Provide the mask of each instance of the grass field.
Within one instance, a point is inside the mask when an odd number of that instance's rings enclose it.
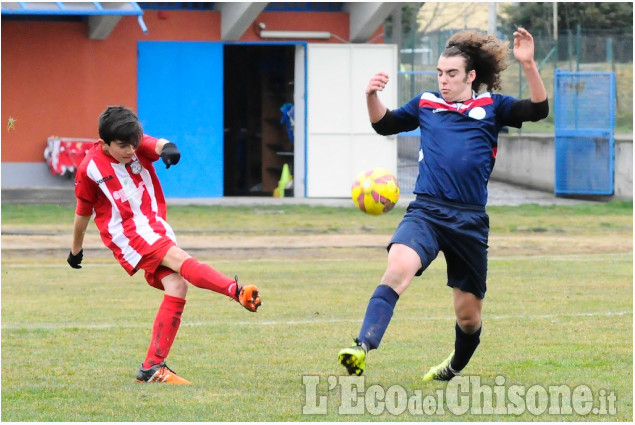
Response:
[[[337,362],[336,353],[356,336],[369,298],[385,268],[385,244],[401,217],[403,206],[383,217],[368,217],[350,208],[291,206],[269,207],[170,207],[168,217],[178,235],[216,243],[226,237],[268,237],[266,246],[228,249],[198,248],[195,255],[224,272],[260,286],[264,307],[254,315],[224,297],[195,288],[190,290],[182,325],[167,363],[194,384],[186,387],[136,384],[134,375],[145,354],[161,293],[148,287],[140,275],[129,278],[105,248],[88,250],[82,270],[71,270],[66,263],[73,213],[72,207],[2,205],[2,421],[538,421],[632,421],[633,415],[633,307],[632,202],[550,207],[489,207],[492,227],[488,287],[481,344],[463,375],[479,378],[482,385],[508,395],[515,386],[526,389],[526,409],[510,409],[509,401],[497,404],[501,414],[479,413],[481,406],[487,412],[486,389],[476,395],[465,414],[456,415],[449,407],[450,397],[445,383],[421,383],[425,371],[445,358],[452,349],[454,323],[450,291],[445,285],[445,264],[441,257],[402,295],[380,349],[369,354],[363,389],[435,401],[446,395],[437,406],[405,406],[403,396],[369,404],[370,391],[360,392],[362,414],[347,414],[344,370]],[[558,413],[557,405],[543,411],[532,407],[555,386],[561,389],[591,389],[588,407],[599,408],[598,414]],[[376,234],[378,246],[310,245],[313,239]],[[68,242],[53,249],[26,246],[34,234]],[[299,248],[286,248],[280,243],[290,236],[306,238],[307,243]],[[12,246],[17,239],[25,242],[23,248]]]

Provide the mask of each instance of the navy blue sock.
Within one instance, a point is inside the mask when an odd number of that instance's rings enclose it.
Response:
[[[480,337],[482,326],[473,334],[467,334],[462,331],[460,327],[456,323],[455,328],[456,335],[455,344],[455,353],[450,365],[454,371],[459,372],[466,366],[471,358],[480,342]]]
[[[377,349],[392,317],[394,308],[400,296],[389,286],[381,284],[377,287],[370,299],[359,335],[358,340],[365,345],[368,350]]]

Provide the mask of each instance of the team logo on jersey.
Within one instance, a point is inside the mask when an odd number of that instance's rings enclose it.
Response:
[[[143,168],[139,161],[135,157],[135,159],[134,161],[130,163],[131,172],[134,174],[140,174]]]
[[[468,115],[470,117],[477,120],[480,120],[486,117],[486,112],[484,108],[480,107],[476,107],[469,110]]]
[[[107,176],[95,181],[96,184],[99,185],[103,183],[113,179],[114,177],[112,175],[108,175],[110,176]]]
[[[132,200],[140,203],[145,187],[144,182],[140,182],[138,187],[133,184],[135,183],[128,179],[124,179],[122,189],[113,192],[113,198],[122,202],[126,202]]]

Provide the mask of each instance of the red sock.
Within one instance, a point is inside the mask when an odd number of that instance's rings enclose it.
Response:
[[[236,281],[224,275],[206,264],[200,262],[195,258],[191,257],[186,260],[181,267],[180,275],[192,284],[200,288],[211,290],[228,296],[235,299]]]
[[[157,313],[154,324],[151,342],[148,351],[147,356],[143,364],[143,368],[148,368],[165,360],[168,355],[177,333],[180,325],[182,312],[183,312],[186,300],[185,299],[172,296],[165,294],[163,301]]]

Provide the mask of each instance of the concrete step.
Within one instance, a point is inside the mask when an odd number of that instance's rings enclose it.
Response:
[[[73,186],[69,187],[3,187],[1,190],[1,200],[3,204],[50,204],[68,206],[75,205],[76,201]]]

